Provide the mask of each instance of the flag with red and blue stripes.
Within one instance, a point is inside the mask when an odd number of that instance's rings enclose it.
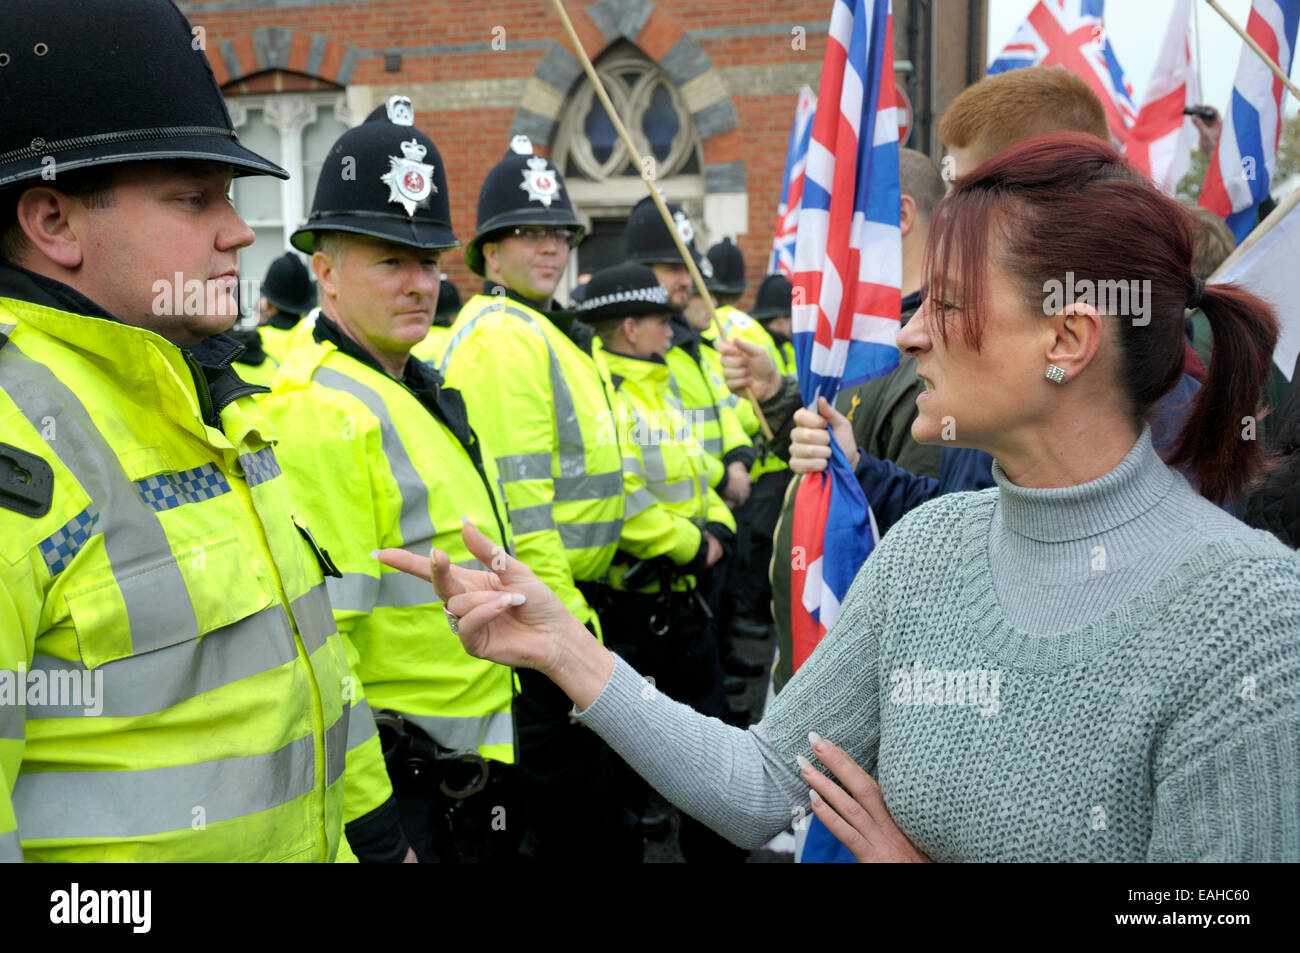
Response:
[[[768,270],[769,274],[780,273],[793,279],[798,218],[802,205],[806,159],[816,102],[816,95],[806,85],[800,91],[788,144],[781,196],[779,201],[773,247]]]
[[[1117,144],[1123,145],[1138,115],[1131,86],[1128,82],[1105,32],[1103,17],[1104,0],[1041,0],[1031,10],[1010,41],[997,55],[987,70],[990,75],[1030,66],[1061,66],[1084,79],[1099,96],[1106,111],[1111,134]]]
[[[833,404],[837,391],[896,369],[902,281],[898,128],[895,104],[891,0],[835,0],[808,150],[796,245],[792,319],[799,381],[803,402],[814,409],[820,396]],[[792,528],[792,607],[793,667],[800,667],[833,624],[850,585],[878,539],[870,507],[841,450],[832,439],[832,458],[826,472],[803,476],[796,492]],[[852,859],[814,817],[804,847],[804,861]]]
[[[1201,191],[1199,204],[1224,218],[1240,243],[1256,225],[1259,206],[1269,195],[1281,135],[1285,86],[1255,51],[1243,42],[1231,99],[1218,144]],[[1300,14],[1300,0],[1254,0],[1246,26],[1246,32],[1286,74],[1290,73]]]

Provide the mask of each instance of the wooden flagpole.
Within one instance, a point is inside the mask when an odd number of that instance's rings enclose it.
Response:
[[[614,107],[567,13],[562,0],[553,0],[554,7],[576,51],[594,90],[627,150],[630,157],[642,171],[641,176],[700,294],[708,308],[711,319],[721,340],[727,340],[725,330],[717,319],[716,305],[690,252],[681,236],[651,175]],[[764,435],[769,441],[775,438],[751,389],[747,388],[744,395],[751,403]]]

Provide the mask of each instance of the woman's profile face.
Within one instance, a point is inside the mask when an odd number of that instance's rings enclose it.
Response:
[[[987,311],[983,318],[979,351],[968,344],[962,331],[963,309],[974,304],[964,300],[963,292],[951,274],[942,299],[936,286],[898,335],[898,348],[918,359],[917,372],[927,387],[916,399],[918,411],[910,432],[919,443],[972,447],[990,451],[1029,431],[1045,417],[1045,387],[1055,386],[1046,381],[1047,354],[1055,335],[1041,308],[1032,310],[1016,282],[992,261],[985,270]],[[947,317],[948,341],[940,335],[941,319]]]

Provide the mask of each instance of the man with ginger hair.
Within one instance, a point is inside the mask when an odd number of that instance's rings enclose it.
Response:
[[[1083,79],[1062,68],[1041,66],[1019,69],[989,77],[967,88],[953,101],[941,119],[938,132],[946,153],[942,166],[945,180],[951,185],[992,156],[1025,139],[1062,131],[1084,132],[1110,143],[1111,137],[1104,107],[1097,95]]]

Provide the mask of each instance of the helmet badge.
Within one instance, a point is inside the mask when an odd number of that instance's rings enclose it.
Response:
[[[412,139],[399,144],[405,158],[390,157],[390,170],[380,178],[390,189],[389,201],[402,204],[409,216],[413,217],[417,208],[429,208],[429,197],[438,191],[433,182],[434,166],[422,162],[428,150],[416,140]]]
[[[392,95],[386,102],[386,110],[389,121],[395,125],[414,126],[414,112],[410,98],[403,95]]]
[[[543,158],[534,156],[526,161],[526,167],[523,171],[523,182],[519,187],[528,193],[529,201],[538,201],[549,208],[551,202],[559,195],[560,185],[555,171],[548,167],[547,161]]]
[[[686,214],[682,211],[678,210],[673,215],[677,228],[678,232],[681,237],[683,242],[688,244],[692,242],[694,238],[694,231],[692,222]]]

